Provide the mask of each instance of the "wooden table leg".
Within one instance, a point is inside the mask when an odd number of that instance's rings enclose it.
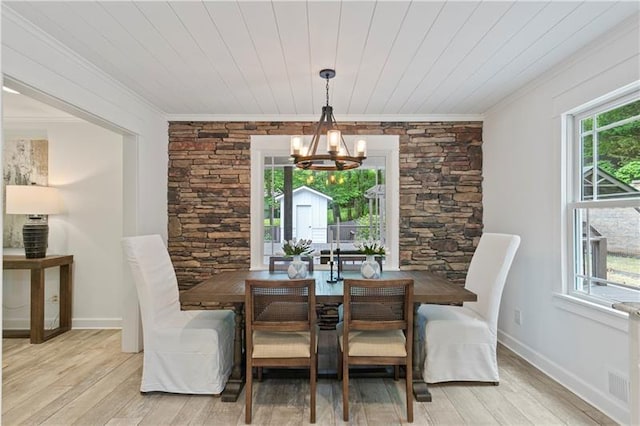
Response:
[[[416,400],[422,402],[431,402],[432,398],[427,385],[423,379],[420,361],[420,348],[419,344],[420,340],[419,329],[419,321],[418,310],[421,304],[419,303],[414,303],[413,340],[413,392]]]
[[[244,304],[236,304],[234,309],[235,315],[234,357],[234,363],[231,375],[221,395],[221,400],[224,402],[235,402],[237,399],[244,385],[243,362],[243,341],[244,319]]]
[[[72,311],[72,281],[71,264],[69,264],[60,266],[60,296],[59,300],[60,328],[63,331],[67,331],[71,329]]]
[[[44,307],[45,303],[44,298],[44,288],[45,272],[43,268],[31,269],[31,292],[30,296],[31,302],[30,323],[30,342],[33,344],[38,344],[44,342]]]

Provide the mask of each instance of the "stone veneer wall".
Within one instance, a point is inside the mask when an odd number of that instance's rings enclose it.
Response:
[[[220,271],[248,269],[250,264],[250,135],[279,135],[312,134],[313,122],[169,122],[169,180],[168,195],[169,235],[168,248],[175,267],[181,289],[185,289]],[[401,269],[424,269],[442,274],[452,280],[463,283],[470,260],[482,231],[482,122],[354,122],[339,124],[344,134],[399,135],[400,155],[400,205],[399,244]]]

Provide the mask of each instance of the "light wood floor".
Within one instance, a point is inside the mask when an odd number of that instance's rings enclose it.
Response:
[[[3,339],[2,424],[111,425],[207,424],[214,425],[244,424],[244,392],[236,403],[224,403],[217,397],[163,394],[159,393],[142,395],[139,390],[143,354],[120,353],[120,332],[115,330],[73,330],[40,345],[30,345],[27,339]],[[432,403],[414,403],[415,424],[501,424],[505,425],[526,424],[544,425],[559,424],[615,424],[612,420],[538,371],[504,347],[499,347],[500,386],[464,384],[434,385],[430,387],[433,397]],[[403,380],[395,382],[391,379],[351,379],[351,423],[369,425],[387,425],[404,423],[405,417]],[[301,379],[266,379],[261,383],[256,383],[254,397],[254,424],[297,425],[308,423],[308,385]],[[320,378],[318,385],[317,425],[342,424],[341,387],[337,380]]]

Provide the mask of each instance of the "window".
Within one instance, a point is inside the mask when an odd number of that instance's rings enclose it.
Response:
[[[569,247],[571,266],[568,293],[606,305],[620,301],[640,301],[640,92],[636,91],[604,100],[567,116],[568,133],[571,144],[568,197],[568,221],[570,230]]]
[[[251,269],[266,269],[269,256],[281,254],[285,228],[285,168],[292,168],[291,181],[292,198],[291,217],[291,237],[311,239],[316,254],[329,249],[332,240],[339,240],[341,250],[354,250],[353,242],[370,237],[381,240],[388,249],[385,259],[385,270],[398,269],[399,195],[398,136],[366,136],[368,143],[368,157],[359,169],[340,172],[327,172],[303,170],[292,167],[289,158],[289,136],[253,136],[251,142],[251,239]],[[322,259],[316,258],[318,269],[323,269]]]

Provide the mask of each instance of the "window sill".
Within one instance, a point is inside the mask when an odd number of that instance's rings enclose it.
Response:
[[[566,294],[554,293],[554,305],[563,310],[579,315],[588,319],[624,332],[628,332],[628,314],[615,310],[611,307],[591,302],[590,301]]]

